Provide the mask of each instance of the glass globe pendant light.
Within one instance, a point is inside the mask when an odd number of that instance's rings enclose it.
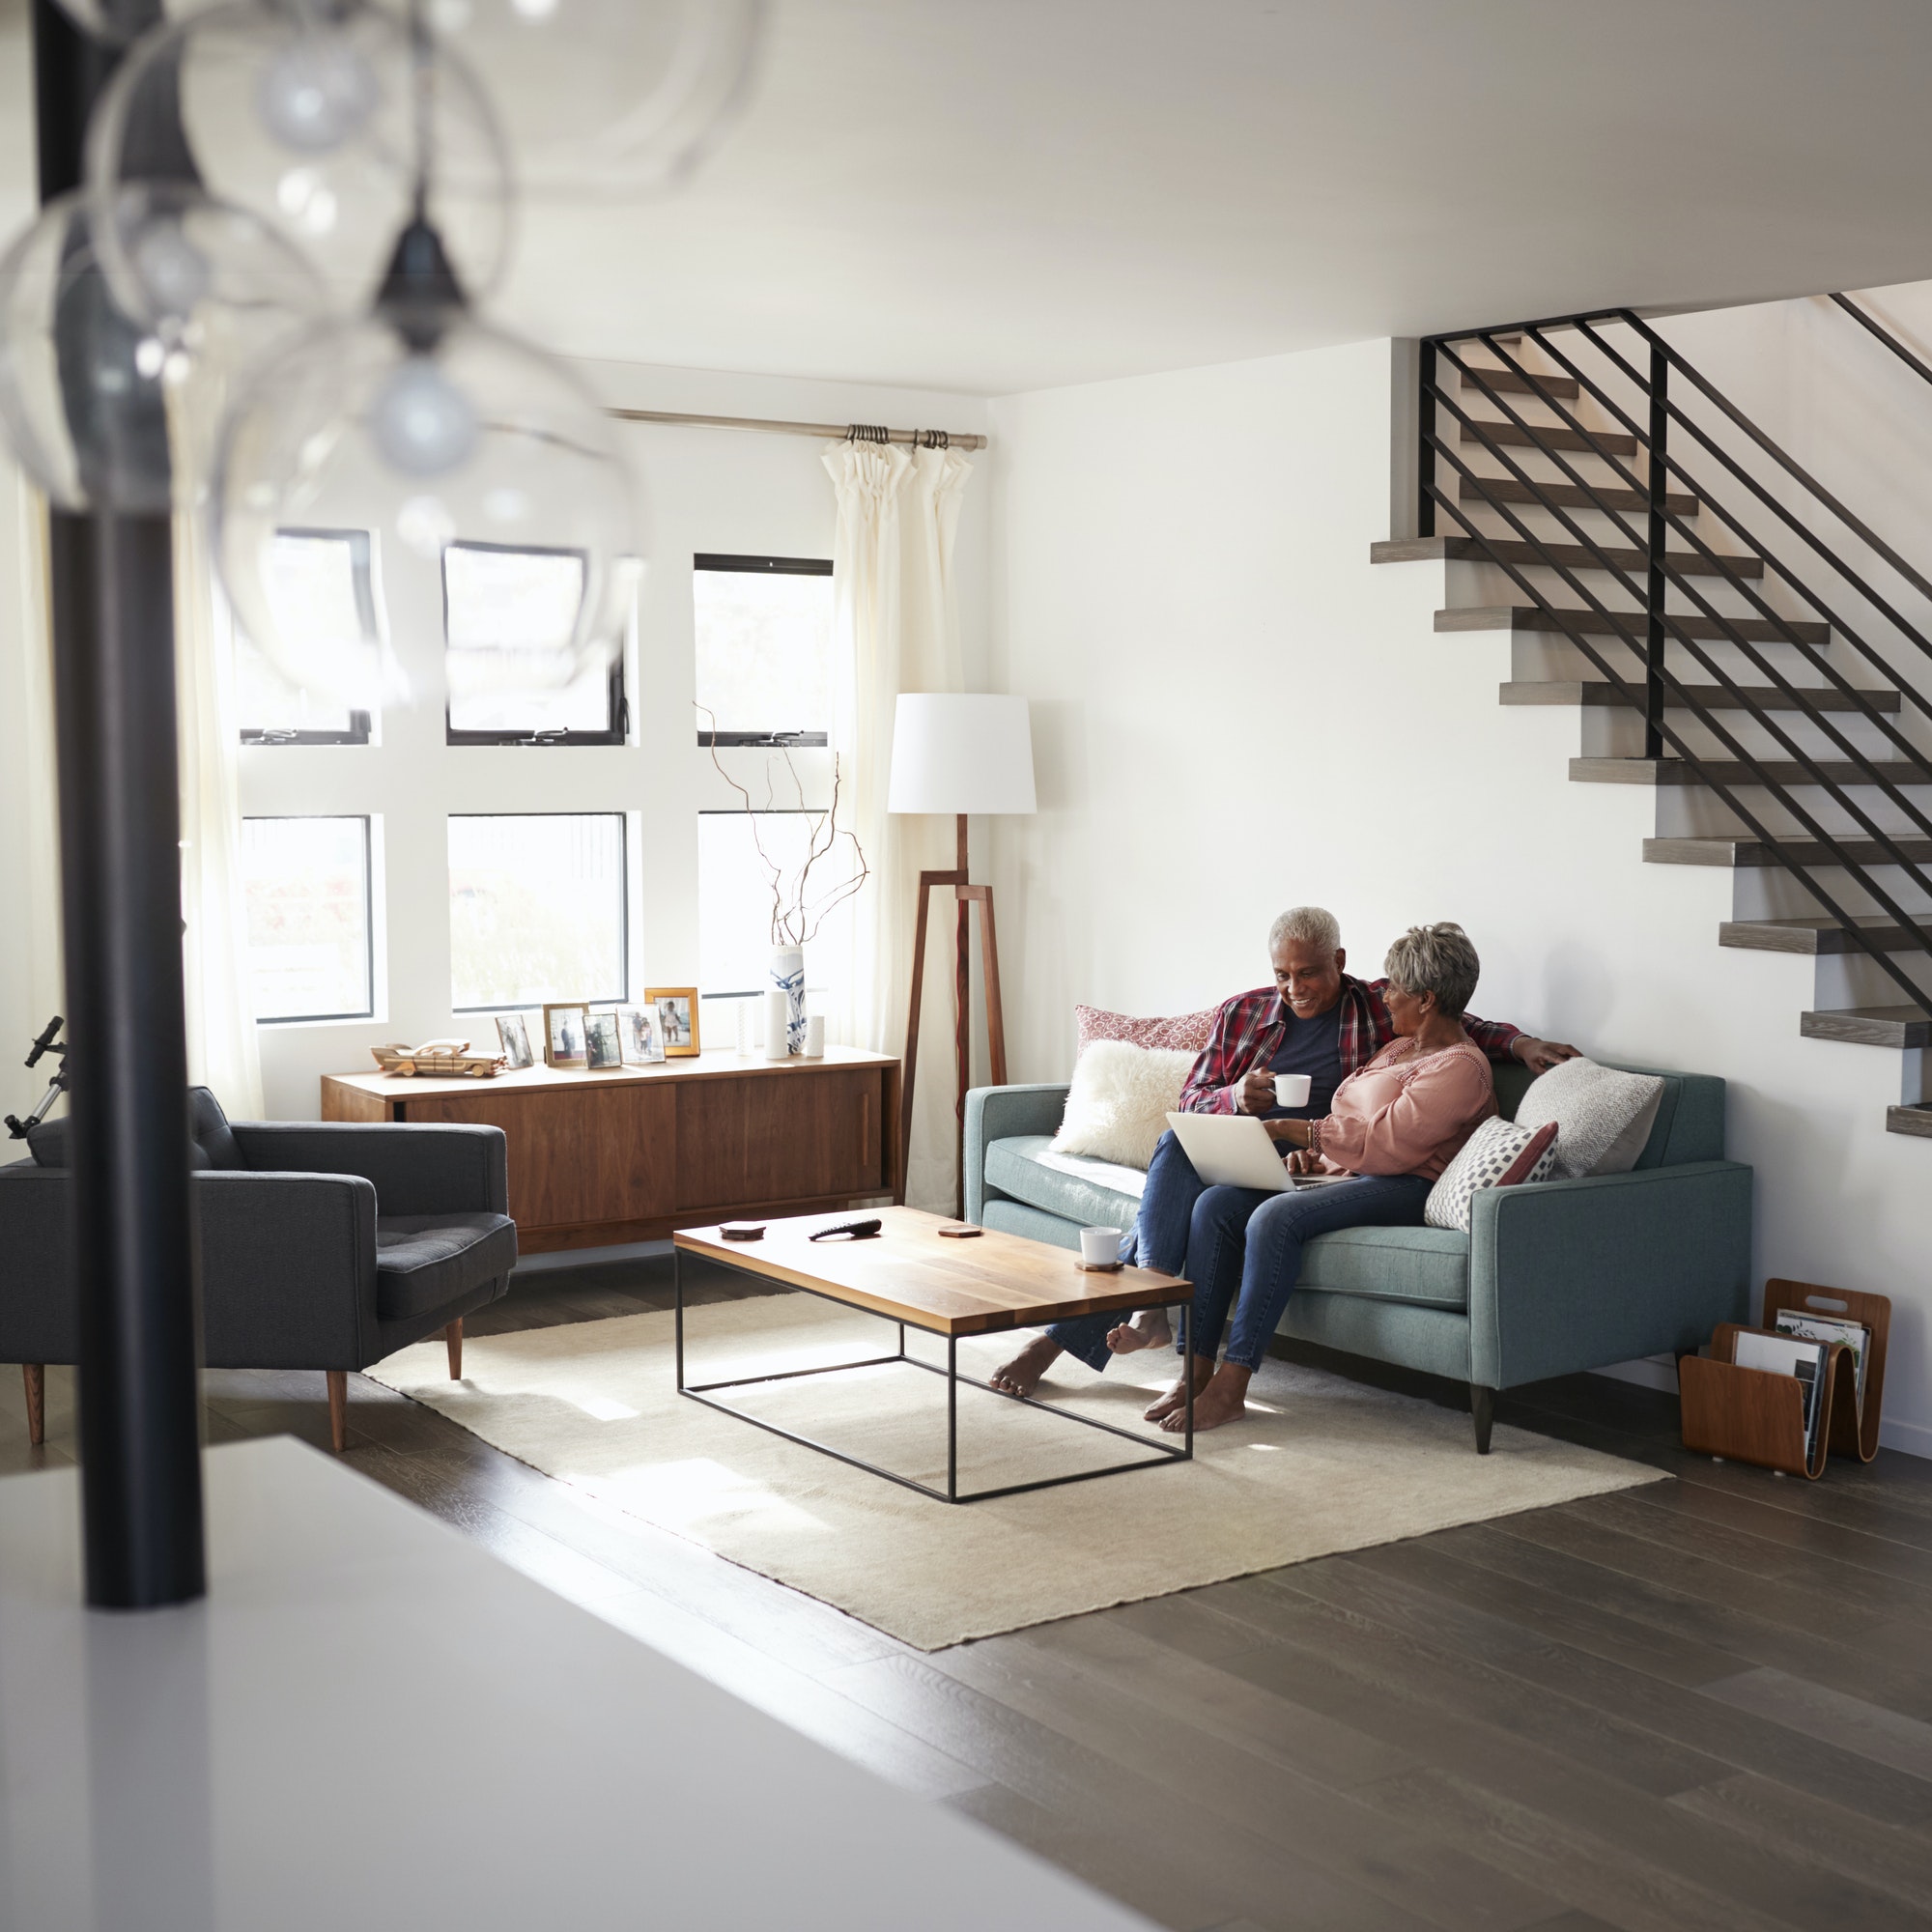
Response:
[[[635,195],[673,185],[695,166],[729,125],[749,89],[766,11],[765,0],[427,0],[427,22],[442,42],[458,49],[486,82],[518,154],[524,192],[538,196]]]
[[[440,569],[446,596],[461,570],[472,581],[512,553],[560,574],[571,594],[549,602],[542,630],[516,632],[514,649],[449,654],[450,696],[563,690],[620,650],[641,564],[638,499],[610,418],[588,390],[553,357],[481,319],[469,305],[434,224],[420,213],[403,229],[375,308],[364,318],[319,325],[263,363],[228,415],[213,496],[218,567],[239,620],[293,685],[367,706],[404,696],[384,640],[361,635],[327,636],[279,622],[272,585],[276,537],[287,530],[355,527],[373,531],[386,600],[402,578]]]
[[[104,206],[153,170],[149,157],[156,128],[173,128],[188,168],[213,197],[278,231],[316,264],[336,313],[367,307],[385,270],[389,242],[412,213],[418,195],[417,155],[425,145],[437,157],[427,209],[468,290],[487,293],[509,258],[512,200],[510,163],[494,107],[461,55],[441,48],[427,71],[418,57],[419,32],[367,0],[227,0],[153,29],[126,55],[94,112],[87,151],[88,183]],[[118,284],[133,279],[111,233],[102,237],[103,255]]]

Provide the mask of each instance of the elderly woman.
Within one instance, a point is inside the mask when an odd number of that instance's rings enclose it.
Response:
[[[1279,1324],[1298,1277],[1304,1242],[1316,1236],[1348,1227],[1420,1224],[1429,1188],[1480,1122],[1496,1112],[1490,1062],[1461,1024],[1480,973],[1477,952],[1459,924],[1411,927],[1386,953],[1384,997],[1397,1037],[1337,1087],[1326,1118],[1269,1120],[1266,1130],[1285,1149],[1289,1171],[1349,1176],[1323,1187],[1276,1193],[1226,1186],[1206,1188],[1190,1221],[1185,1273],[1195,1285],[1193,1315],[1196,1381],[1195,1427],[1211,1428],[1242,1415],[1246,1388]],[[1184,1428],[1185,1386],[1179,1381],[1146,1413],[1171,1432]],[[1226,1359],[1213,1366],[1226,1328]]]

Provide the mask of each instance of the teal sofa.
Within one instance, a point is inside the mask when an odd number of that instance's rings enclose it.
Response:
[[[1724,1158],[1724,1082],[1709,1076],[1666,1072],[1656,1122],[1633,1172],[1478,1191],[1469,1234],[1419,1227],[1348,1229],[1315,1238],[1278,1333],[1299,1340],[1468,1383],[1478,1452],[1487,1453],[1496,1390],[1654,1354],[1693,1352],[1719,1323],[1748,1320],[1752,1170]],[[974,1223],[1074,1249],[1081,1225],[1130,1225],[1139,1202],[1103,1172],[1070,1172],[1047,1155],[1068,1091],[1064,1083],[978,1089],[967,1095],[965,1214]],[[1520,1066],[1494,1066],[1499,1110],[1512,1117],[1531,1077]]]

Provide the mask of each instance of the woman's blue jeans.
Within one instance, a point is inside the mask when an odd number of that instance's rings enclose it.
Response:
[[[1157,1146],[1136,1224],[1122,1243],[1122,1259],[1193,1282],[1192,1342],[1196,1356],[1211,1362],[1233,1316],[1225,1359],[1251,1370],[1260,1367],[1298,1278],[1303,1245],[1317,1235],[1353,1226],[1419,1225],[1432,1182],[1417,1176],[1361,1177],[1317,1189],[1274,1192],[1204,1184],[1171,1132]],[[1112,1359],[1104,1338],[1121,1317],[1101,1314],[1055,1324],[1046,1331],[1054,1341],[1097,1371]]]

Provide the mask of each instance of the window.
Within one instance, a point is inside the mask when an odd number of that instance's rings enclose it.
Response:
[[[450,543],[442,555],[448,703],[447,742],[453,745],[529,744],[622,744],[626,723],[621,662],[597,667],[572,680],[565,677],[583,595],[585,561],[582,552]]]
[[[294,651],[326,655],[353,639],[352,648],[369,649],[378,638],[367,531],[284,529],[276,532],[272,552],[271,598],[276,625]],[[242,635],[238,634],[236,660],[238,703],[243,743],[266,745],[368,744],[371,736],[371,714],[314,697],[291,685],[277,667]]]
[[[242,860],[248,941],[256,1015],[262,1022],[368,1018],[374,1013],[370,820],[362,816],[252,817],[243,820]]]
[[[773,899],[770,866],[779,867],[788,891],[805,862],[814,828],[823,826],[821,812],[794,809],[759,811],[705,810],[699,813],[699,915],[700,982],[708,998],[759,993],[768,982]],[[807,975],[811,991],[821,991],[846,980],[850,929],[835,910],[806,946]],[[850,878],[853,869],[850,843],[842,838],[813,870],[808,885],[808,906],[837,898],[838,887]]]
[[[832,712],[831,643],[833,606],[832,564],[829,560],[702,554],[694,558],[694,593],[699,745],[711,744],[714,720],[717,745],[827,744]]]
[[[489,1010],[554,1002],[621,1003],[628,998],[628,908],[625,818],[621,812],[581,814],[455,815],[448,820],[452,1009],[459,1011]]]

